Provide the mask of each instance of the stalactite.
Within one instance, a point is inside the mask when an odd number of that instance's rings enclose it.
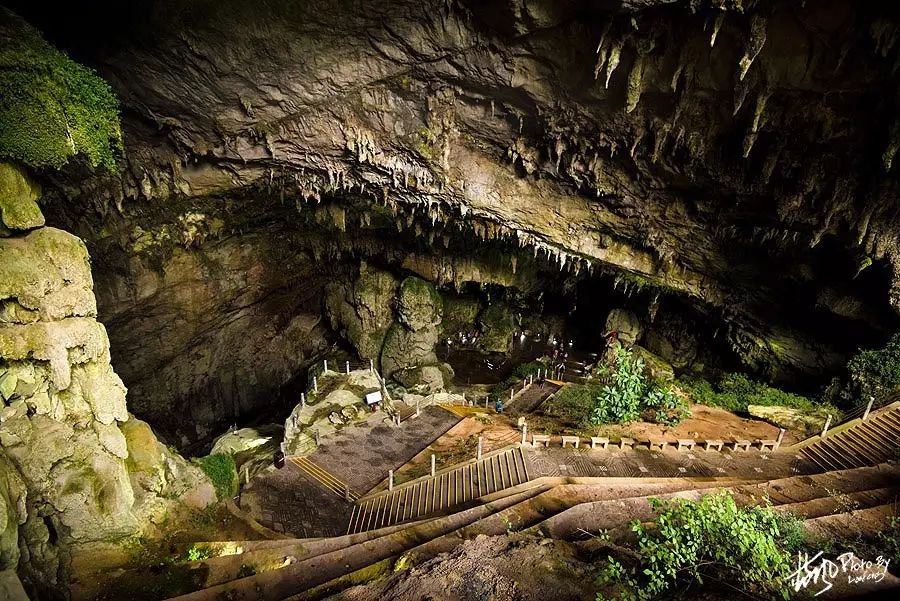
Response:
[[[717,37],[722,26],[724,22],[726,12],[724,10],[720,10],[715,19],[712,30],[710,41],[710,48],[713,48],[715,45]]]
[[[607,62],[606,67],[605,88],[608,89],[611,76],[619,64],[621,51],[623,46],[623,40],[617,40],[613,43]]]
[[[754,15],[751,19],[751,28],[749,41],[745,49],[745,52],[739,63],[739,80],[743,80],[751,66],[766,42],[767,30],[767,23],[766,18],[760,15]]]
[[[625,113],[631,113],[636,107],[640,99],[642,92],[642,85],[644,66],[644,58],[643,53],[638,52],[627,79]]]
[[[758,134],[759,128],[763,120],[762,118],[764,113],[766,104],[770,95],[769,90],[763,90],[758,95],[752,123],[744,139],[743,146],[743,157],[747,159],[757,138]]]

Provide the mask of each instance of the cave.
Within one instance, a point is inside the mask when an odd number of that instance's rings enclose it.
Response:
[[[487,513],[470,531],[493,537],[456,548],[444,543],[449,531],[424,538],[397,496],[397,514],[372,518],[374,502],[460,477],[459,497],[411,514],[434,525],[495,502],[537,503],[521,487],[538,481],[556,509],[615,501],[626,479],[649,475],[667,482],[639,497],[698,491],[703,478],[722,478],[740,506],[750,480],[800,487],[791,478],[826,478],[836,470],[870,494],[863,510],[883,513],[895,497],[900,426],[900,7],[846,0],[99,1],[81,5],[5,0],[0,5],[0,574],[11,573],[32,599],[483,598],[442,583],[441,570],[484,562],[508,582],[512,556],[527,566],[547,544],[583,584],[570,587],[539,569],[497,598],[595,598],[599,537],[592,544],[570,529],[582,514],[546,514],[549,544],[515,536],[535,536],[536,523],[494,531]],[[256,542],[267,537],[328,540],[404,531],[429,551],[413,560],[410,547],[290,588]],[[249,562],[219,583],[211,574],[234,569],[219,546],[198,541],[248,541]],[[86,568],[94,554],[147,585],[142,593],[127,588],[128,577],[102,579]],[[144,549],[127,567],[110,559],[109,547]],[[641,407],[622,408],[623,391],[638,387]],[[286,573],[313,560],[278,556]],[[824,515],[797,514],[816,533]],[[199,512],[223,527],[196,526]],[[898,583],[895,565],[880,592]],[[265,503],[291,497],[287,511]]]

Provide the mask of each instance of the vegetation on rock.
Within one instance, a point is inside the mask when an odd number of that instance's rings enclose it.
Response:
[[[882,349],[861,351],[850,360],[847,367],[851,383],[863,401],[870,396],[879,397],[896,392],[900,387],[900,333],[894,335]]]
[[[631,529],[635,536],[637,556],[629,567],[609,556],[597,582],[614,598],[631,601],[642,601],[673,592],[676,588],[707,580],[739,587],[750,596],[769,598],[788,598],[787,577],[792,568],[792,553],[803,543],[802,526],[795,518],[780,515],[767,506],[739,507],[729,494],[723,492],[703,497],[697,501],[684,499],[650,500],[657,517],[651,524],[632,523]],[[601,592],[597,597],[598,601],[609,597]]]
[[[220,499],[228,498],[236,494],[239,486],[238,475],[234,459],[231,455],[225,454],[214,454],[194,460],[210,479]]]
[[[46,42],[38,32],[10,13],[3,10],[0,14],[0,134],[0,156],[20,161],[32,167],[62,167],[73,155],[83,154],[94,168],[99,165],[111,170],[115,167],[116,156],[122,149],[122,135],[119,122],[119,104],[109,85],[92,70],[75,62]]]
[[[735,412],[746,413],[749,405],[773,406],[787,407],[805,411],[812,411],[823,408],[804,396],[784,391],[751,379],[740,373],[727,373],[713,383],[701,378],[691,378],[678,381],[678,386],[686,392],[694,403],[723,408]],[[838,411],[832,408],[835,413]]]

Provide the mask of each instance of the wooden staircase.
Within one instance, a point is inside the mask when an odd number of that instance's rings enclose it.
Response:
[[[353,511],[348,528],[348,535],[434,515],[493,493],[525,483],[529,478],[526,459],[520,448],[516,446],[485,455],[479,460],[471,461],[437,473],[434,477],[428,476],[361,499]]]
[[[726,488],[741,506],[769,499],[779,511],[789,511],[805,519],[821,533],[853,533],[885,524],[896,511],[900,477],[900,466],[885,463],[878,466],[784,478],[767,482],[737,479],[635,478],[540,478],[481,498],[477,504],[450,514],[332,538],[229,542],[227,556],[223,545],[222,553],[201,560],[170,565],[115,569],[108,565],[96,565],[97,577],[140,583],[140,589],[128,598],[137,601],[166,598],[188,601],[248,600],[293,601],[323,599],[348,587],[390,574],[402,555],[405,565],[418,564],[480,535],[502,535],[511,532],[541,532],[541,536],[569,540],[584,538],[589,533],[605,531],[615,538],[618,530],[627,533],[630,519],[650,520],[654,512],[648,498],[698,498],[711,490]],[[72,596],[75,600],[124,598],[115,589],[92,587]],[[854,517],[864,514],[868,517],[862,524]],[[851,511],[850,520],[840,518]]]
[[[356,502],[361,496],[354,491],[344,482],[305,456],[289,456],[288,460],[309,476],[333,493],[352,502]]]
[[[866,420],[858,419],[847,423],[827,433],[826,437],[816,437],[800,447],[799,453],[825,470],[835,470],[874,465],[893,459],[897,459],[900,448],[900,402],[895,402],[869,415]]]

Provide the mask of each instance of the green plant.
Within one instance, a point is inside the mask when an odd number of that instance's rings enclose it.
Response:
[[[573,384],[565,386],[546,402],[543,410],[549,415],[561,418],[581,427],[589,426],[594,405],[601,392],[603,386],[598,383],[592,384]]]
[[[690,410],[684,400],[675,393],[671,387],[655,386],[647,392],[644,398],[643,403],[645,407],[654,411],[653,420],[657,423],[670,426],[674,426],[690,416]]]
[[[207,546],[193,544],[187,548],[185,556],[186,561],[193,562],[207,559],[212,556],[212,552]]]
[[[3,42],[0,54],[0,156],[20,161],[32,167],[62,167],[73,155],[83,154],[94,168],[100,164],[110,170],[115,167],[115,158],[122,148],[118,101],[108,84],[89,69],[73,61],[46,42],[36,30],[9,12],[0,12],[0,38]]]
[[[647,388],[647,383],[644,374],[644,361],[619,344],[615,349],[615,365],[609,377],[609,382],[601,390],[592,414],[591,420],[593,424],[618,423],[633,421],[640,416],[640,404]]]
[[[673,591],[676,587],[694,582],[701,583],[708,579],[741,588],[751,594],[765,598],[789,598],[786,576],[791,572],[791,555],[783,544],[780,518],[768,505],[739,508],[733,498],[724,491],[694,501],[683,499],[649,500],[658,518],[648,526],[634,521],[631,528],[636,537],[637,555],[640,559],[629,569],[611,557],[600,573],[599,582],[603,586],[614,585],[619,599],[648,600]]]
[[[895,391],[900,387],[900,333],[896,333],[882,349],[861,351],[849,360],[847,368],[851,382],[859,396],[864,400],[873,395],[877,398]]]
[[[235,463],[233,457],[227,454],[214,454],[194,460],[210,479],[216,491],[217,495],[220,499],[231,497],[237,493],[239,485],[238,475]]]

